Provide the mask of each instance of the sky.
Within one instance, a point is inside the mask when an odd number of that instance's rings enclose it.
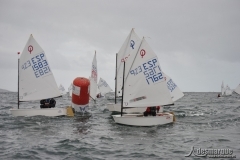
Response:
[[[120,49],[132,28],[140,38],[144,36],[151,47],[158,57],[162,69],[166,74],[170,76],[180,89],[184,92],[220,92],[222,81],[232,89],[236,88],[240,82],[240,1],[238,0],[163,0],[69,0],[24,0],[18,1],[0,0],[0,88],[12,91],[17,91],[17,79],[18,75],[17,68],[18,57],[17,52],[22,52],[31,33],[35,39],[45,52],[58,86],[62,84],[66,90],[76,77],[89,77],[91,72],[91,66],[95,51],[96,49],[97,56],[98,78],[104,78],[110,86],[114,91],[115,85],[115,55]]]

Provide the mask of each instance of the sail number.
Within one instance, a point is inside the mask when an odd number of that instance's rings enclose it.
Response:
[[[36,77],[37,78],[38,78],[50,72],[51,72],[51,71],[45,56],[44,53],[40,53],[40,54],[35,56],[31,58],[32,66],[32,68]]]
[[[31,62],[29,60],[22,65],[22,69],[24,70],[31,66]]]
[[[25,70],[31,66],[32,66],[32,68],[36,77],[37,78],[38,78],[50,72],[51,72],[47,61],[45,57],[44,53],[40,53],[40,54],[35,56],[30,59],[32,60],[27,60],[21,67],[21,69]]]
[[[168,89],[172,92],[177,86],[172,80],[171,78],[167,83]]]
[[[148,61],[139,66],[132,70],[130,70],[130,74],[134,75],[135,76],[141,73],[143,73],[145,76],[146,82],[149,84],[159,82],[159,80],[163,79],[163,75],[161,71],[160,67],[157,62],[158,62],[156,58],[153,59]]]
[[[91,77],[95,80],[93,81],[97,82],[97,67],[96,66],[92,64],[92,72]]]

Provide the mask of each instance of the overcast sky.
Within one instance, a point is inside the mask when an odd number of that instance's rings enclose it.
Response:
[[[139,37],[150,37],[146,39],[158,57],[163,71],[170,76],[183,92],[207,92],[215,91],[220,92],[222,80],[234,90],[240,82],[240,0],[234,0],[152,0],[33,0],[0,0],[0,88],[12,91],[17,91],[17,52],[22,52],[31,33],[35,39],[45,52],[58,85],[61,84],[67,89],[72,81],[77,77],[90,77],[91,65],[95,49],[97,54],[98,78],[103,77],[114,91],[115,62],[115,55],[119,50],[132,28],[134,28]]]

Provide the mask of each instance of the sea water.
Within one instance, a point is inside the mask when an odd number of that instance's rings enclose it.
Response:
[[[191,152],[192,147],[204,149],[231,149],[236,157],[235,159],[240,159],[240,96],[236,94],[228,97],[217,98],[217,92],[207,93],[185,93],[184,97],[175,102],[175,105],[163,108],[166,111],[174,111],[176,118],[176,123],[161,126],[145,127],[137,127],[121,125],[115,123],[112,117],[112,113],[106,109],[106,104],[115,101],[104,98],[99,98],[96,103],[90,102],[90,110],[88,114],[80,115],[73,117],[44,117],[40,116],[32,117],[12,117],[8,109],[17,108],[17,93],[11,92],[0,93],[0,159],[4,160],[11,159],[30,159],[77,160],[81,159],[92,160],[103,160],[107,159],[112,160],[159,159],[191,159],[198,158],[193,153],[190,157],[185,157]],[[57,107],[63,107],[71,105],[71,99],[67,95],[56,99]],[[39,100],[31,102],[22,102],[19,108],[40,108]]]

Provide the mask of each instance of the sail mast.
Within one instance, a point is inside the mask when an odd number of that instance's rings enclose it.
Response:
[[[18,110],[19,108],[19,63],[20,59],[19,56],[20,52],[18,52]]]
[[[96,104],[96,95],[94,100],[94,103]],[[97,73],[97,64],[96,64],[96,73],[99,74]],[[96,85],[97,85],[97,77],[96,77]],[[96,50],[95,50],[95,57],[96,57]],[[96,63],[97,63],[97,62]],[[95,93],[96,94],[96,93]]]
[[[116,63],[115,76],[115,105],[116,103],[117,89],[117,59],[118,53],[116,53]]]
[[[122,90],[122,95],[121,108],[121,116],[122,118],[123,106],[123,102],[124,90],[124,86],[125,72],[125,62],[124,60],[123,73],[123,77]]]

